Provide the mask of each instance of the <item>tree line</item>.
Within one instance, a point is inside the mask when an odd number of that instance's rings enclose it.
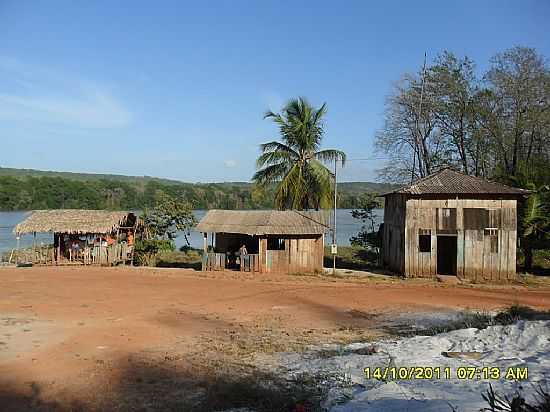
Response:
[[[121,210],[142,210],[155,206],[159,198],[165,195],[175,199],[182,199],[190,203],[194,209],[269,209],[274,207],[275,188],[271,186],[261,188],[249,183],[215,183],[207,184],[177,183],[165,183],[156,180],[132,181],[105,179],[76,180],[62,177],[0,176],[0,211],[72,208]],[[360,206],[359,195],[366,190],[388,190],[393,186],[365,183],[343,183],[338,205],[342,208],[355,208]]]
[[[546,59],[533,48],[515,47],[495,55],[490,61],[488,69],[479,75],[474,61],[468,57],[459,57],[447,51],[436,57],[432,63],[413,74],[405,74],[396,84],[386,103],[384,125],[376,137],[377,149],[391,157],[387,167],[381,170],[381,176],[389,181],[407,183],[412,179],[426,176],[445,165],[452,165],[467,174],[493,179],[517,186],[531,182],[536,185],[547,184],[550,179],[550,68]]]

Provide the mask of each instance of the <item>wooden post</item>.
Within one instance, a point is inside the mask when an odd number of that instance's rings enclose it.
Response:
[[[208,258],[208,236],[207,232],[204,232],[203,235],[203,253],[202,266],[202,270],[205,271],[206,269]]]
[[[336,274],[336,253],[332,249],[336,243],[336,219],[337,197],[337,161],[335,158],[334,169],[334,195],[333,224],[333,232],[331,250],[333,257],[333,268],[332,273],[334,277]]]
[[[61,242],[63,238],[62,238],[61,234],[58,234],[57,237],[58,240],[57,245],[57,252],[56,261],[56,265],[59,265],[60,261],[61,246]]]
[[[262,258],[261,241],[261,237],[258,237],[258,261],[259,273],[262,273]]]
[[[16,264],[20,263],[19,262],[19,258],[20,252],[19,254],[20,244],[20,234],[18,233],[16,237],[17,243],[17,247]]]

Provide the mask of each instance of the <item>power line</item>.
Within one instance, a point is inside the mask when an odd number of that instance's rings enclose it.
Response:
[[[388,157],[370,157],[368,158],[362,158],[346,159],[345,163],[352,161],[361,161],[380,160],[392,160]]]

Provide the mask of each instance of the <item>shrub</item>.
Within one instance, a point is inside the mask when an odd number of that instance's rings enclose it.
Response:
[[[175,246],[172,240],[158,239],[150,239],[148,240],[138,240],[135,245],[135,250],[134,252],[135,260],[139,265],[152,266],[156,266],[157,260],[159,253],[166,252],[170,252],[175,250]]]

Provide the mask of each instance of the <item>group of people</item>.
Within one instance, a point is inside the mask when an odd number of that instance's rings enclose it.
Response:
[[[105,247],[111,246],[117,243],[117,239],[109,233],[105,236],[99,236],[94,239],[86,239],[82,240],[80,236],[74,235],[69,236],[65,243],[65,250],[70,250],[70,258],[73,259],[78,258],[81,252],[87,247],[91,249],[97,247]],[[134,235],[132,231],[119,233],[118,241],[119,243],[126,242],[128,247],[131,248],[134,246]]]

